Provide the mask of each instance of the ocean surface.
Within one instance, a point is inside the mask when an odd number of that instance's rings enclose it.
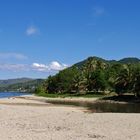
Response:
[[[12,92],[0,92],[0,98],[6,98],[18,96],[28,95],[32,95],[28,93],[24,93]]]

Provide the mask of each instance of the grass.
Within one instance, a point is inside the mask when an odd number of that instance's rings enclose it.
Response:
[[[56,93],[58,94],[54,93],[56,94],[51,93],[47,94],[49,93],[39,93],[35,95],[40,96],[41,96],[49,98],[64,98],[73,97],[77,98],[81,97],[86,98],[102,98],[106,96],[102,94],[94,94],[96,93],[92,94],[94,93],[82,94],[77,93],[75,94],[66,93],[64,94],[60,94]]]
[[[48,98],[81,98],[79,97],[86,98],[97,98],[102,101],[102,100],[105,101],[105,100],[108,101],[114,101],[121,102],[136,103],[140,103],[140,98],[136,98],[133,94],[126,94],[119,96],[118,96],[114,93],[113,93],[106,95],[102,93],[88,93],[84,94],[76,93],[75,94],[69,93],[62,93],[64,94],[56,93],[39,93],[35,95],[40,96]]]

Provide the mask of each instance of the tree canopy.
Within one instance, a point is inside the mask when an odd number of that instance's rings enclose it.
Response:
[[[44,87],[46,93],[81,93],[96,92],[98,93],[106,91],[113,91],[120,95],[124,93],[133,93],[137,96],[139,96],[140,94],[140,61],[137,61],[139,60],[135,58],[132,60],[131,58],[127,59],[123,59],[120,61],[110,61],[95,57],[89,57],[88,59],[74,65],[66,69],[61,71],[57,74],[54,76],[49,76],[45,82]],[[136,59],[136,64],[135,62]]]

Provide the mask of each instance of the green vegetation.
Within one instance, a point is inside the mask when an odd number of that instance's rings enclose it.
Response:
[[[93,97],[97,95],[100,96],[107,95],[113,92],[118,93],[116,94],[121,95],[125,93],[133,93],[136,97],[140,96],[140,60],[137,58],[126,58],[119,61],[111,60],[112,61],[105,60],[101,58],[95,57],[89,57],[89,58],[83,61],[76,64],[71,67],[61,71],[57,74],[54,76],[50,76],[46,79],[44,83],[36,89],[36,93],[39,95],[49,97],[75,97],[79,96],[86,97]]]
[[[45,92],[43,93],[37,93],[37,96],[41,96],[49,98],[61,98],[74,97],[79,98],[77,97],[90,98],[104,98],[105,96],[106,95],[101,95],[97,94],[93,93],[95,94],[73,94],[69,93],[68,95],[68,93],[64,93],[60,94],[56,93],[57,94],[52,93],[46,94]]]
[[[7,81],[6,83],[0,86],[0,91],[3,92],[11,92],[9,91],[18,92],[28,92],[32,93],[30,92],[35,92],[35,90],[39,85],[43,84],[44,80],[40,79],[32,80],[31,79],[26,81],[25,78],[22,82],[22,79],[18,80],[16,79],[12,79],[12,82],[8,82],[8,80],[4,80]]]
[[[8,86],[13,84],[22,83],[28,82],[33,80],[34,79],[26,78],[19,78],[17,79],[12,79],[4,80],[0,80],[0,87],[3,87]]]

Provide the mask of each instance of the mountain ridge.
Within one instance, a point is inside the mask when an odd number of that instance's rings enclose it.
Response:
[[[19,83],[23,83],[33,80],[32,78],[28,78],[22,77],[24,78],[20,78],[8,79],[0,80],[0,87],[6,86]]]
[[[73,65],[74,66],[78,67],[82,67],[87,61],[92,60],[101,61],[105,63],[110,63],[110,64],[114,63],[129,64],[130,63],[131,64],[140,63],[140,59],[136,57],[126,57],[119,60],[110,60],[104,59],[100,57],[92,56],[94,57],[90,56],[92,57],[88,57],[88,58],[81,61]]]

